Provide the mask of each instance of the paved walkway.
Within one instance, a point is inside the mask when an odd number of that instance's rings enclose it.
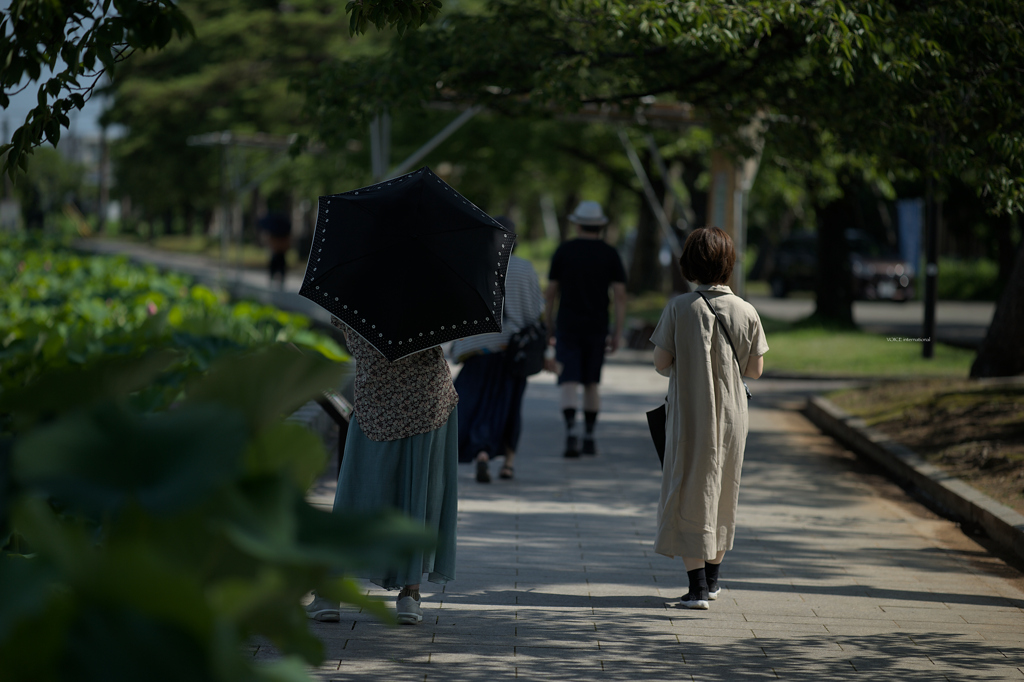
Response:
[[[421,626],[389,629],[353,609],[343,613],[341,623],[313,625],[326,644],[327,660],[318,674],[322,680],[673,679],[730,681],[749,679],[842,680],[1024,680],[1024,578],[963,535],[953,524],[935,516],[824,437],[796,411],[806,391],[823,388],[819,382],[755,381],[736,546],[722,565],[723,596],[706,613],[677,608],[686,580],[682,564],[651,552],[660,474],[642,413],[664,396],[665,380],[643,366],[607,365],[604,408],[599,426],[601,455],[570,462],[560,458],[561,427],[556,386],[549,377],[536,377],[528,388],[516,480],[477,485],[468,466],[461,469],[458,579],[443,588],[424,584],[425,621]],[[274,658],[273,650],[260,646],[256,658]]]
[[[317,673],[322,680],[635,680],[652,679],[729,681],[750,679],[829,680],[1024,680],[1024,577],[962,534],[952,523],[935,516],[818,431],[797,412],[807,394],[836,383],[762,380],[755,383],[736,546],[722,565],[723,596],[706,613],[677,608],[687,580],[682,564],[651,552],[660,474],[643,413],[660,402],[668,383],[645,364],[606,365],[599,457],[567,461],[560,457],[562,430],[557,390],[550,375],[535,377],[528,388],[516,480],[479,485],[467,465],[461,470],[458,580],[443,588],[424,585],[425,622],[419,626],[391,629],[354,610],[344,612],[341,623],[312,625],[326,645],[327,661]],[[177,255],[158,257],[142,246],[130,250],[134,257],[211,279],[217,275],[207,260]],[[269,291],[261,273],[245,273],[231,286],[237,293],[287,305],[297,295]],[[271,646],[254,647],[257,660],[277,657]],[[319,491],[322,503],[334,497],[328,485]],[[91,241],[97,250],[120,250],[117,246]],[[287,286],[297,290],[297,272]]]

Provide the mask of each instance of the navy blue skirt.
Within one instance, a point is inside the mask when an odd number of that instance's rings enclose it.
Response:
[[[521,406],[527,383],[527,379],[511,377],[505,370],[505,353],[474,355],[467,359],[454,383],[459,396],[458,448],[460,462],[469,462],[476,458],[479,452],[484,451],[492,458],[505,455],[508,450],[514,451],[517,446],[521,430]]]

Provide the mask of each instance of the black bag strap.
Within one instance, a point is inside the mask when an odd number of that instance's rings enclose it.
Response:
[[[738,366],[739,367],[741,380],[744,375],[744,369],[740,363],[736,350],[726,326],[721,320],[715,308],[701,290],[697,292],[711,310],[722,329],[726,337]],[[749,393],[749,388],[747,392]]]

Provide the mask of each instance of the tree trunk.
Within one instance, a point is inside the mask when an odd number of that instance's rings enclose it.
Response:
[[[641,197],[634,246],[627,285],[627,290],[633,294],[640,294],[649,291],[660,291],[662,283],[662,268],[658,259],[660,247],[660,243],[656,221],[648,206],[645,198]]]
[[[572,236],[570,231],[568,217],[574,210],[578,202],[578,194],[575,192],[567,192],[563,205],[563,212],[558,222],[560,242],[564,242]]]
[[[844,234],[846,229],[855,227],[856,203],[850,196],[851,192],[847,192],[845,196],[832,202],[817,212],[817,251],[818,257],[816,283],[816,309],[814,315],[823,320],[843,326],[853,326],[852,306],[853,298],[852,283],[848,247]]]
[[[627,285],[627,291],[634,294],[639,294],[649,291],[662,291],[664,276],[663,268],[659,260],[659,254],[662,242],[662,233],[657,220],[644,194],[639,194],[639,206],[636,236]],[[665,191],[664,183],[659,179],[651,178],[651,184],[660,201]],[[650,166],[649,157],[645,154],[643,159],[646,169]]]
[[[196,231],[195,227],[196,223],[196,210],[194,206],[191,202],[186,202],[182,208],[184,219],[184,233],[189,237],[193,237]]]
[[[1021,341],[1024,336],[1024,246],[1018,248],[1012,273],[1003,291],[987,334],[980,347],[969,374],[974,378],[1024,375],[1024,345]]]
[[[174,234],[174,213],[171,209],[167,209],[162,212],[163,234],[165,236],[169,236]]]
[[[993,218],[996,235],[997,245],[998,273],[997,282],[1000,287],[1005,287],[1010,280],[1014,264],[1016,250],[1013,241],[1013,233],[1017,217],[1007,214]]]

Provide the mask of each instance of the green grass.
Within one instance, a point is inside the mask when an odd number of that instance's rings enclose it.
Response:
[[[856,329],[827,327],[809,319],[795,323],[788,323],[768,318],[762,318],[770,350],[765,357],[765,372],[770,372],[841,376],[890,377],[928,377],[943,376],[967,378],[976,352],[936,343],[934,357],[926,360],[922,358],[922,343],[888,341],[886,337],[867,333]]]
[[[855,328],[830,325],[812,317],[792,323],[762,316],[762,323],[770,348],[765,358],[765,371],[790,374],[823,375],[841,377],[948,377],[967,378],[976,352],[936,343],[934,357],[928,361],[921,357],[922,343],[889,341],[886,337],[868,333]],[[667,301],[667,295],[652,292],[630,299],[627,305],[628,325],[656,324]]]
[[[627,301],[627,319],[637,323],[657,324],[669,298],[666,294],[658,292],[648,292],[637,296],[630,296]]]

